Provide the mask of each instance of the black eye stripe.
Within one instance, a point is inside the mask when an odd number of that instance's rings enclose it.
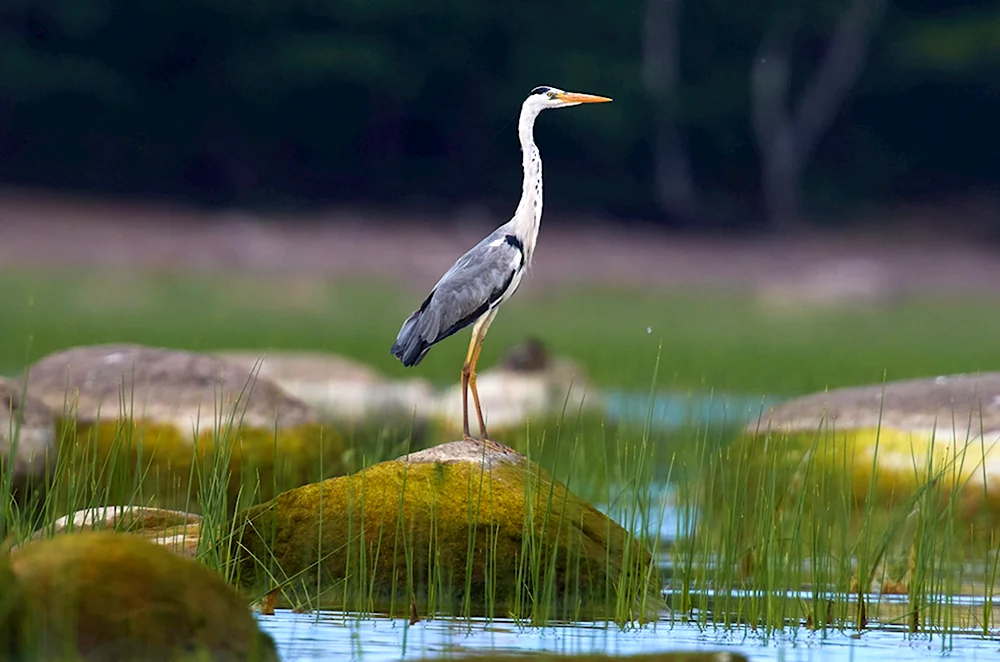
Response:
[[[534,88],[531,92],[532,95],[537,94],[543,94],[548,92],[552,89],[546,86],[541,86]]]

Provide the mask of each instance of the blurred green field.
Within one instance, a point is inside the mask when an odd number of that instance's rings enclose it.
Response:
[[[837,386],[910,377],[1000,368],[1000,301],[908,299],[889,306],[818,311],[777,311],[736,295],[577,288],[526,292],[507,303],[492,327],[483,351],[482,368],[490,366],[506,348],[532,334],[542,339],[554,353],[579,360],[597,385],[646,390],[651,384],[658,347],[662,341],[659,387],[735,391],[754,394],[788,395]],[[440,385],[457,381],[468,340],[468,330],[435,347],[420,366],[407,370],[398,364],[388,351],[404,317],[420,303],[423,289],[402,291],[391,285],[327,280],[319,276],[188,274],[140,274],[129,272],[6,272],[0,272],[0,374],[13,374],[40,356],[72,345],[108,342],[134,342],[199,350],[247,348],[313,349],[338,353],[364,361],[393,377],[424,377]]]

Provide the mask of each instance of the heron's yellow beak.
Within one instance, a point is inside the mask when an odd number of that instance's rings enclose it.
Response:
[[[601,96],[579,93],[566,92],[564,93],[559,93],[557,97],[559,99],[566,102],[577,103],[593,103],[612,102],[611,98]]]

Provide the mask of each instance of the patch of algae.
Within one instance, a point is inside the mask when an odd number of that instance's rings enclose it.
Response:
[[[29,544],[12,553],[10,563],[22,589],[23,601],[15,618],[20,634],[16,660],[85,660],[89,662],[144,660],[176,662],[202,660],[273,662],[278,660],[271,638],[260,631],[246,604],[227,583],[209,569],[136,536],[103,532],[81,532]]]
[[[543,604],[575,617],[648,618],[662,608],[657,574],[649,551],[622,528],[528,460],[513,453],[501,461],[437,461],[406,462],[403,458],[374,465],[358,473],[295,489],[238,516],[236,527],[242,537],[234,555],[239,561],[239,581],[263,591],[281,587],[282,602],[302,606],[378,611],[404,611],[410,605],[422,614],[430,612],[483,614],[516,615],[536,614]],[[424,453],[464,443],[454,441]]]
[[[764,435],[747,435],[737,440],[727,452],[727,463],[732,469],[741,465],[747,470],[748,486],[768,484],[773,478],[780,490],[789,488],[804,499],[821,492],[829,500],[838,504],[846,497],[854,508],[872,507],[884,510],[906,503],[921,491],[932,489],[942,505],[952,502],[959,516],[968,521],[985,521],[994,527],[1000,520],[1000,478],[990,473],[1000,458],[1000,447],[989,441],[957,442],[928,430],[906,430],[885,427],[822,431],[772,432],[765,441]],[[771,477],[761,482],[763,475]]]
[[[131,503],[138,492],[161,508],[185,508],[191,504],[197,509],[204,476],[214,473],[227,476],[226,492],[231,509],[238,499],[242,502],[267,500],[289,489],[344,472],[341,461],[344,447],[341,435],[329,426],[312,423],[274,429],[255,428],[246,425],[227,427],[208,424],[199,430],[196,444],[193,430],[182,430],[175,425],[141,420],[129,420],[87,424],[65,423],[65,431],[60,437],[60,456],[74,468],[66,476],[74,478],[98,476],[101,501],[108,503]],[[198,471],[192,473],[192,464],[196,460]],[[143,478],[137,486],[137,475]]]

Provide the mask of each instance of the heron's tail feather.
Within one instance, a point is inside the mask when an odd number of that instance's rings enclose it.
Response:
[[[415,312],[403,323],[396,340],[391,349],[392,354],[401,361],[404,366],[409,367],[417,365],[424,357],[432,344],[423,338],[419,322],[422,310]]]

